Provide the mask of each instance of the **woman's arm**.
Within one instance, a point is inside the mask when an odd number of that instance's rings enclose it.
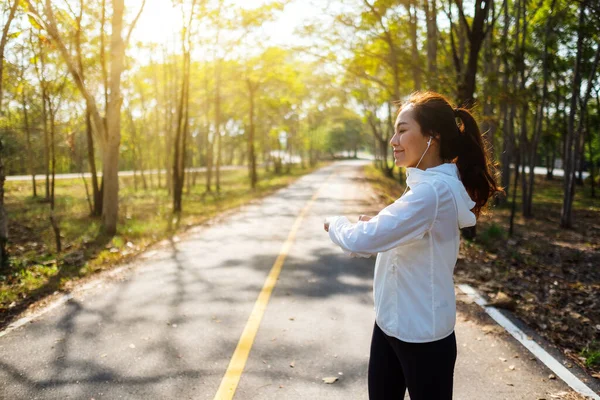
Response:
[[[359,217],[359,221],[369,221],[369,220],[374,217],[364,215],[360,215]],[[325,219],[324,228],[327,233],[329,230],[329,226],[330,222],[329,222],[328,218]]]
[[[389,250],[397,246],[423,237],[426,232],[431,228],[437,216],[438,198],[436,189],[428,183],[424,183],[417,186],[405,195],[379,212],[377,216],[353,224],[344,216],[331,217],[328,232],[331,240],[339,246],[347,253],[355,253],[372,254]]]

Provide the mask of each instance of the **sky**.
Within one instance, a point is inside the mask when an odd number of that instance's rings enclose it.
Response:
[[[172,32],[177,32],[181,25],[181,17],[180,12],[177,8],[173,8],[171,0],[146,0],[145,8],[132,35],[133,41],[164,43],[170,39]],[[282,45],[291,44],[296,40],[293,30],[305,20],[317,17],[320,9],[314,6],[310,0],[292,0],[279,15],[276,21],[264,25],[261,30],[269,39],[269,43]],[[243,0],[235,2],[246,8],[255,8],[267,2],[267,0]],[[131,10],[131,16],[138,11],[142,0],[129,0],[126,5]]]

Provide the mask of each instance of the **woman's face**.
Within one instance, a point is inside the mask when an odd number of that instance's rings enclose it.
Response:
[[[396,120],[394,126],[395,132],[390,141],[390,145],[394,148],[394,153],[395,165],[399,167],[415,167],[423,154],[427,148],[427,140],[429,139],[422,135],[420,125],[412,117],[413,106],[410,103],[403,107]]]

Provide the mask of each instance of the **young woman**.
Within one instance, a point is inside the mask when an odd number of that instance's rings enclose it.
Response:
[[[377,253],[374,275],[374,294],[375,322],[371,344],[368,374],[369,399],[403,399],[407,388],[412,400],[441,400],[452,399],[454,369],[457,353],[455,333],[456,309],[453,274],[459,250],[460,228],[474,226],[482,209],[494,194],[504,190],[496,185],[495,166],[489,159],[481,133],[473,116],[467,109],[453,107],[444,96],[432,92],[417,92],[412,94],[399,111],[390,143],[394,150],[395,165],[406,168],[408,191],[373,217],[362,216],[355,225],[344,216],[326,218],[325,228],[333,242],[352,257],[368,257]]]

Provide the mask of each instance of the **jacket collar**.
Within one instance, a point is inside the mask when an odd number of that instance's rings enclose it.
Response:
[[[476,216],[471,210],[476,204],[470,197],[460,178],[460,174],[455,163],[445,163],[423,170],[412,167],[406,168],[407,179],[406,180],[408,186],[412,188],[420,183],[425,181],[442,180],[448,184],[456,201],[458,216],[458,223],[460,228],[476,225]]]

